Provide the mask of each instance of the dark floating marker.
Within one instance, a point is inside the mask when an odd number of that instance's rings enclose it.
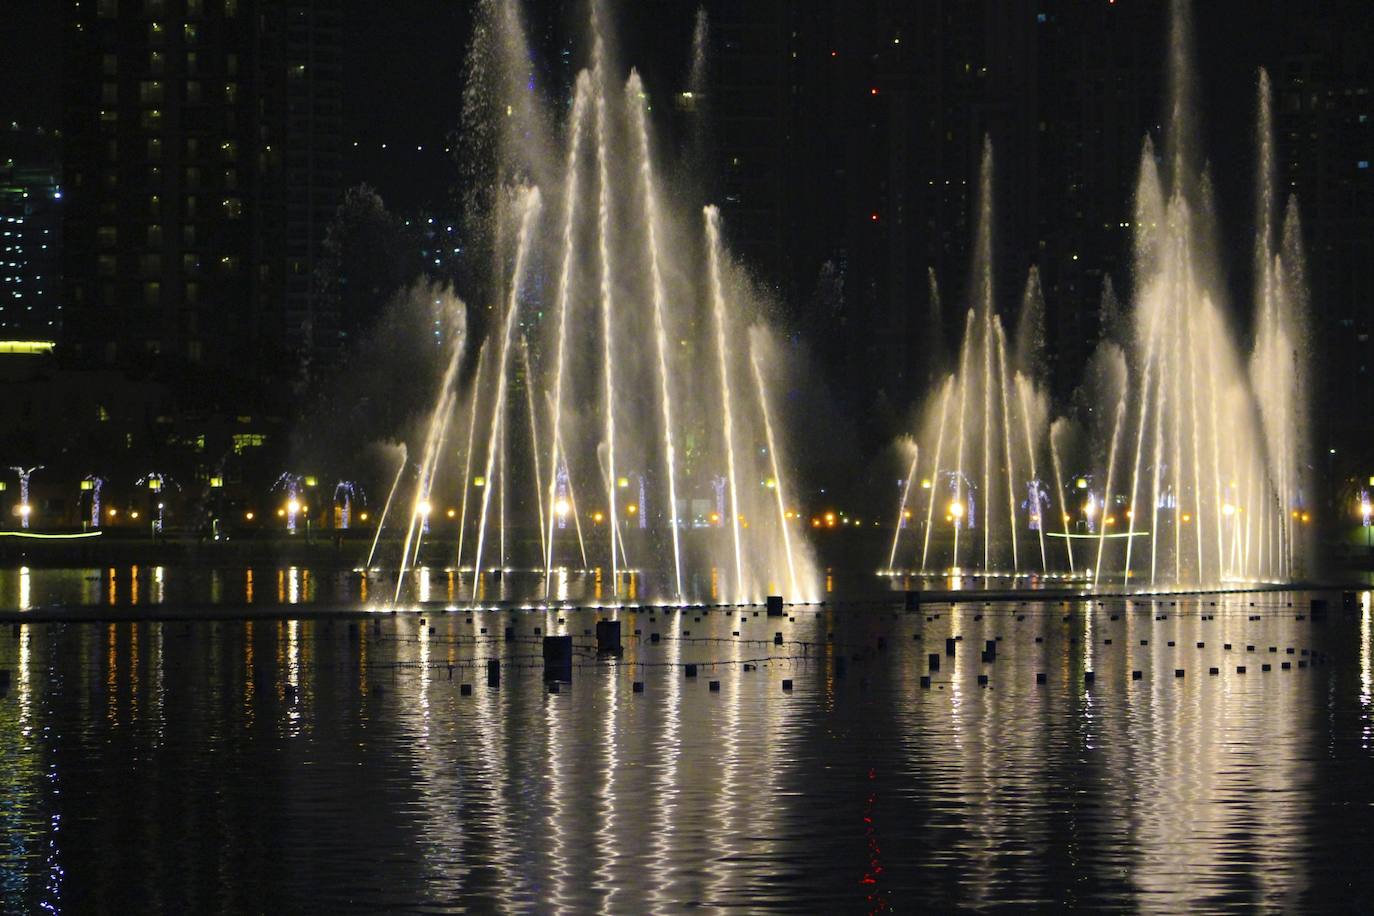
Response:
[[[1298,666],[1301,670],[1307,668],[1308,664],[1307,660],[1303,660],[1299,659]]]
[[[500,686],[501,677],[499,660],[493,659],[487,660],[487,683],[488,687],[495,688]]]
[[[1018,614],[1015,619],[1019,622],[1021,622],[1025,620],[1025,615],[1023,614]]]
[[[1115,621],[1119,620],[1119,614],[1113,614],[1110,616],[1110,620]]]
[[[1232,648],[1232,644],[1230,643],[1225,643],[1223,647],[1225,651],[1230,651]]]
[[[1175,669],[1174,673],[1176,678],[1183,678],[1185,675],[1185,669]]]
[[[1249,652],[1254,652],[1255,650],[1255,646],[1253,645],[1247,645],[1246,647],[1246,651]]]
[[[632,684],[632,693],[644,693],[644,682],[640,681],[634,681]]]
[[[784,679],[781,686],[783,691],[791,691],[793,688],[793,681],[790,679]]]
[[[472,685],[469,683],[462,683],[460,686],[460,695],[465,696],[472,696]]]
[[[556,680],[548,682],[548,693],[552,694],[556,694],[560,693],[560,683]]]
[[[783,636],[782,632],[775,632],[773,640],[774,645],[780,646],[784,644]]]
[[[766,600],[767,616],[771,617],[784,615],[782,596],[770,595]]]
[[[921,602],[921,592],[917,590],[909,590],[905,592],[904,601],[905,610],[909,612],[919,609]]]
[[[979,686],[986,686],[989,681],[988,675],[984,674],[977,675],[977,682]]]
[[[1174,640],[1170,640],[1168,641],[1167,642],[1167,646],[1170,647],[1175,647],[1175,642]]]
[[[919,677],[919,684],[921,688],[929,689],[931,685],[931,678],[927,674]]]
[[[1219,667],[1209,667],[1209,675],[1214,676],[1219,675]]]
[[[658,632],[654,632],[650,634],[650,643],[659,643],[661,640],[661,636]]]
[[[621,622],[617,620],[597,620],[596,625],[597,650],[599,654],[619,656],[623,653],[623,647],[621,643]]]
[[[1045,637],[1041,636],[1036,636],[1035,638],[1035,642],[1038,643],[1043,643]]]
[[[1241,665],[1236,668],[1237,674],[1246,674],[1246,666]]]
[[[561,636],[546,636],[543,640],[544,676],[546,681],[555,682],[560,680],[571,681],[573,656],[572,637],[567,635]]]
[[[1262,666],[1262,672],[1268,672],[1272,670],[1272,666],[1268,663],[1264,663]]]
[[[742,667],[744,672],[750,672],[755,671],[757,667],[756,664],[750,663],[744,663]]]
[[[940,671],[940,655],[932,652],[928,657],[929,671]]]
[[[691,678],[697,677],[697,665],[693,663],[689,663],[684,666],[684,673],[686,677]]]
[[[1196,644],[1197,649],[1201,649],[1205,648],[1205,642],[1199,640]]]
[[[952,657],[955,655],[956,638],[950,637],[945,639],[945,655]]]
[[[1044,672],[1036,672],[1036,684],[1045,684],[1047,681],[1047,674]]]
[[[717,680],[713,680],[708,683],[708,687],[709,691],[714,692],[720,692],[720,682]]]
[[[1148,639],[1141,639],[1140,641],[1140,645],[1143,646],[1147,646],[1149,643]]]
[[[1133,681],[1136,680],[1141,680],[1143,677],[1143,672],[1139,670],[1133,670],[1131,676]]]
[[[1292,663],[1288,661],[1281,662],[1281,670],[1290,670],[1292,666]]]
[[[1084,680],[1085,684],[1089,684],[1094,683],[1095,679],[1095,673],[1092,671],[1084,671]]]

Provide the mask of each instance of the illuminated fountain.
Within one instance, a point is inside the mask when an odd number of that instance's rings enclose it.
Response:
[[[463,577],[462,601],[514,594],[503,585],[510,574],[532,574],[538,581],[524,592],[546,600],[581,598],[599,601],[758,601],[771,592],[797,601],[815,598],[817,577],[795,503],[778,395],[787,386],[783,353],[760,321],[750,286],[726,249],[728,229],[716,208],[663,189],[690,183],[660,178],[653,140],[653,105],[637,71],[620,72],[602,36],[601,10],[593,3],[591,64],[577,75],[562,125],[537,93],[515,4],[486,5],[488,50],[498,62],[487,108],[497,114],[496,166],[502,189],[492,214],[496,244],[484,342],[471,348],[463,332],[450,334],[449,362],[424,430],[418,466],[402,465],[393,484],[400,552],[377,536],[369,561],[400,570],[392,600],[410,595],[408,570],[441,559],[422,546],[436,541],[430,516],[442,501],[452,522],[442,563]]]
[[[1288,580],[1301,571],[1307,494],[1306,296],[1296,203],[1289,200],[1281,229],[1277,229],[1270,90],[1266,74],[1259,74],[1256,291],[1249,347],[1227,310],[1215,250],[1210,183],[1193,144],[1188,15],[1184,0],[1175,0],[1171,38],[1170,116],[1163,156],[1145,139],[1133,217],[1135,289],[1123,321],[1107,320],[1083,381],[1079,410],[1052,421],[1038,376],[1039,285],[1032,271],[1013,347],[996,313],[991,285],[991,150],[984,153],[973,291],[957,368],[927,400],[908,479],[922,481],[904,494],[888,569],[908,568],[928,575],[1075,576],[1097,587],[1171,588]],[[909,567],[899,553],[903,526],[919,535],[908,540]],[[1103,306],[1109,317],[1116,307],[1109,287]]]

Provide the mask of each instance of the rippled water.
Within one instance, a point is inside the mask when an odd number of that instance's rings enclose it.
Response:
[[[619,611],[626,653],[619,661],[594,655],[594,611],[375,614],[364,618],[25,623],[0,635],[0,668],[12,674],[0,701],[0,894],[6,910],[513,910],[674,911],[693,907],[824,912],[1010,905],[1149,908],[1153,910],[1350,908],[1374,898],[1366,863],[1374,851],[1374,668],[1368,595],[1358,611],[1300,620],[1308,595],[1267,594],[1145,603],[937,605],[913,613],[878,604],[789,609],[796,619],[768,618],[761,610]],[[543,681],[541,636],[569,632],[578,648],[572,680],[553,695]],[[931,652],[941,655],[931,688],[919,686]],[[501,661],[501,686],[487,686],[485,661]],[[995,663],[978,659],[986,641],[998,638]],[[962,635],[952,658],[943,654],[948,635]]]

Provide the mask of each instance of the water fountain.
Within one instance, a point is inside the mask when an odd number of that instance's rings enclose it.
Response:
[[[992,150],[984,149],[973,287],[957,367],[926,399],[909,480],[924,476],[914,504],[904,496],[887,569],[906,568],[899,555],[902,517],[924,502],[924,525],[914,546],[913,571],[932,576],[1077,577],[1092,585],[1150,589],[1290,580],[1301,564],[1307,487],[1305,345],[1306,296],[1296,203],[1290,200],[1278,232],[1270,90],[1266,73],[1259,73],[1258,168],[1255,299],[1250,347],[1229,316],[1215,259],[1209,181],[1194,144],[1187,6],[1175,0],[1170,41],[1170,114],[1162,156],[1148,136],[1144,143],[1133,219],[1135,284],[1128,314],[1118,319],[1114,290],[1104,293],[1104,331],[1082,387],[1091,409],[1051,420],[1036,348],[1018,343],[1034,334],[1039,284],[1033,272],[1023,302],[1016,349],[1011,359],[991,288]],[[1055,480],[1050,491],[1039,478],[1047,453]]]
[[[817,577],[789,484],[788,441],[773,399],[786,389],[786,360],[758,318],[755,297],[725,245],[728,229],[716,207],[693,201],[682,180],[660,180],[649,93],[636,70],[619,76],[594,3],[590,63],[576,77],[562,130],[552,129],[553,109],[540,105],[515,4],[492,5],[486,34],[502,71],[490,109],[503,116],[496,164],[502,185],[494,215],[496,244],[487,338],[470,352],[462,335],[453,335],[448,366],[418,448],[419,465],[398,470],[387,505],[405,506],[395,548],[382,540],[381,527],[398,512],[386,508],[368,560],[400,571],[391,599],[407,596],[408,571],[422,564],[427,512],[440,493],[460,505],[454,525],[458,551],[444,559],[464,580],[462,600],[517,594],[505,582],[522,573],[539,580],[520,594],[554,600],[576,597],[599,602],[758,601],[772,592],[800,601],[815,598]],[[572,595],[568,582],[585,576],[585,594]],[[450,422],[463,430],[449,445]]]

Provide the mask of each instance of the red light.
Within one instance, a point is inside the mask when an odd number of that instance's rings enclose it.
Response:
[[[874,96],[878,95],[879,90],[875,87],[873,87],[870,91],[871,95]]]
[[[876,211],[871,214],[871,221],[875,222],[879,220],[879,215]]]
[[[838,51],[833,49],[830,56],[835,59],[838,55]]]

